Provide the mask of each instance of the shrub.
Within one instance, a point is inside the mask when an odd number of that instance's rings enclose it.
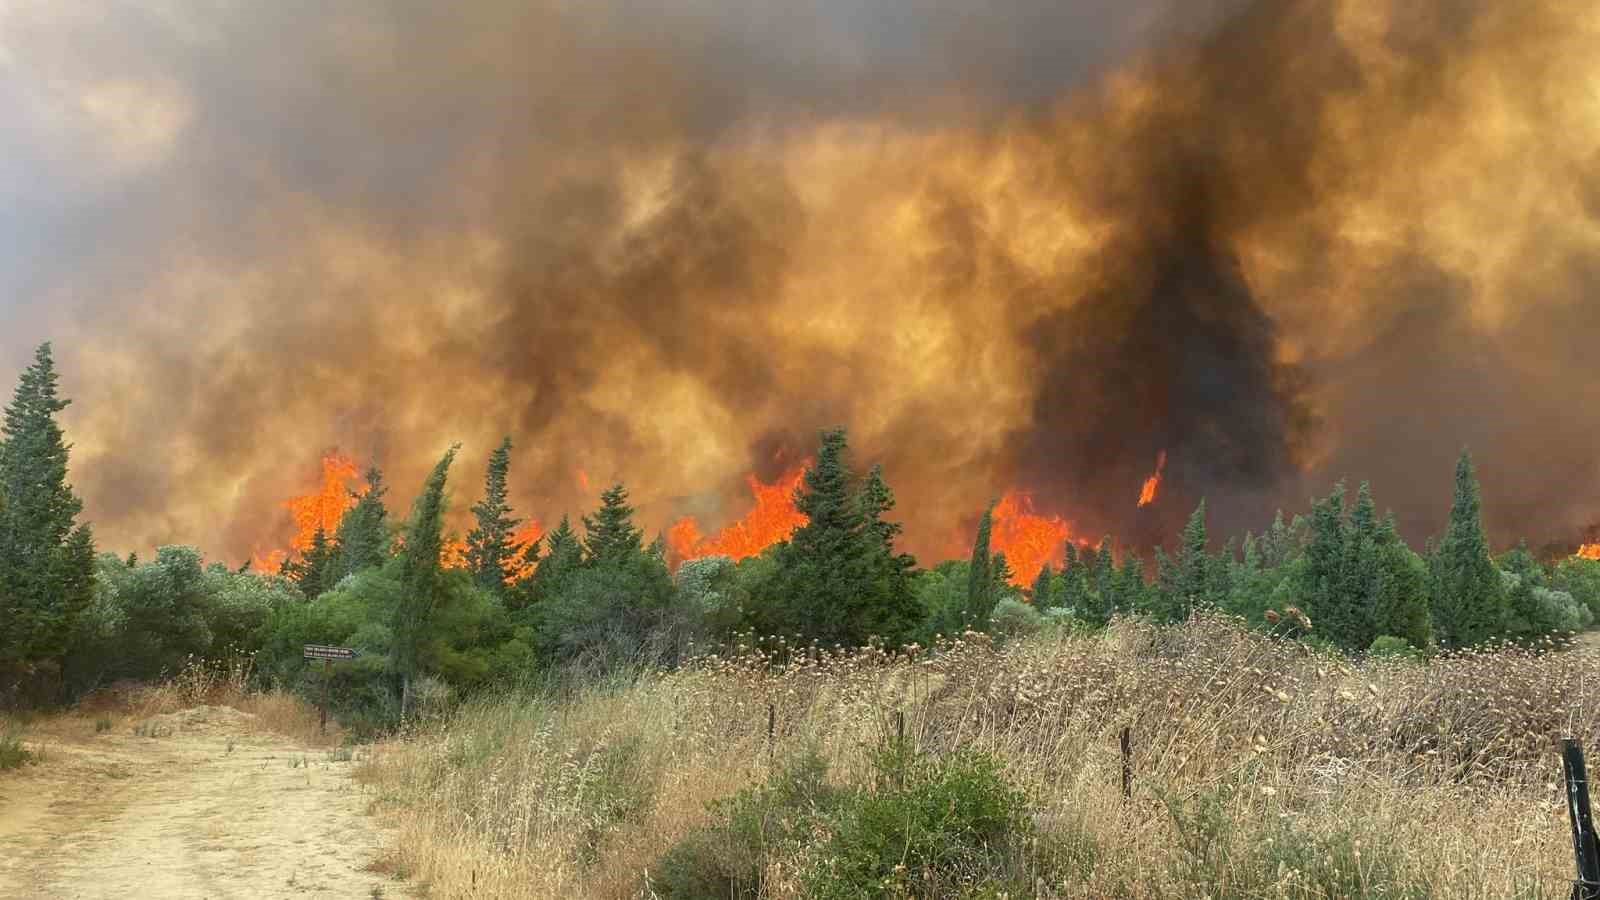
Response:
[[[1044,627],[1044,619],[1040,612],[1028,604],[1013,597],[1005,597],[997,603],[991,617],[991,629],[994,634],[1010,637],[1025,637],[1036,633]]]
[[[854,795],[842,807],[822,852],[821,864],[808,872],[807,896],[840,900],[863,897],[971,895],[982,884],[1003,881],[1006,856],[1033,831],[1024,796],[1001,776],[997,760],[983,753],[959,752],[942,759],[920,754],[901,741],[892,741],[873,755],[878,782],[872,790]]]
[[[37,762],[37,755],[25,747],[21,741],[21,728],[11,727],[0,732],[0,771],[18,768],[25,764]]]
[[[714,805],[715,821],[708,827],[692,833],[671,848],[660,860],[650,878],[654,894],[666,900],[697,900],[709,897],[741,899],[764,896],[767,867],[775,856],[795,853],[807,846],[815,827],[836,808],[843,794],[826,784],[827,762],[814,750],[808,750],[786,761],[765,783]]]
[[[1420,658],[1420,652],[1403,638],[1390,635],[1384,635],[1375,639],[1368,650],[1369,656],[1388,658]]]

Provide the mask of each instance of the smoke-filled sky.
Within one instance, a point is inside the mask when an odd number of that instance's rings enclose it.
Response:
[[[1109,531],[1133,546],[1165,540],[1202,495],[1223,530],[1263,526],[1277,505],[1296,511],[1339,478],[1368,479],[1414,541],[1442,528],[1456,452],[1476,452],[1494,539],[1572,539],[1600,516],[1600,84],[1600,13],[1589,0],[1020,1],[981,12],[959,0],[515,3],[0,0],[0,375],[8,382],[38,340],[55,340],[69,396],[74,479],[103,546],[125,550],[186,541],[233,560],[284,542],[287,497],[313,488],[324,449],[385,465],[401,505],[451,440],[473,461],[456,472],[458,511],[472,501],[487,453],[509,432],[517,510],[547,522],[594,504],[575,473],[627,481],[651,529],[690,512],[712,527],[743,512],[747,472],[770,478],[813,449],[817,428],[848,424],[860,463],[883,462],[913,553],[957,553],[987,499],[1016,487],[1090,537]],[[1160,500],[1134,508],[1160,450],[1170,455]]]

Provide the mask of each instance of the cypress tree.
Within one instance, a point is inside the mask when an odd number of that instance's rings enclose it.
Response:
[[[504,596],[516,549],[512,541],[514,530],[521,520],[510,516],[511,509],[507,501],[507,481],[512,443],[508,435],[491,455],[486,472],[484,498],[471,508],[476,524],[467,537],[466,561],[476,583],[482,588],[499,596]]]
[[[628,492],[621,483],[617,483],[600,495],[602,504],[593,517],[583,517],[586,534],[585,545],[587,553],[585,560],[586,565],[601,565],[627,562],[643,551],[642,531],[633,524],[632,517],[635,509],[627,504]]]
[[[56,417],[71,401],[60,398],[50,343],[38,347],[32,364],[24,370],[0,426],[0,671],[51,662],[59,670],[78,619],[92,599],[94,558],[92,534],[88,525],[75,523],[83,505],[67,482],[69,449]]]
[[[1085,584],[1083,566],[1077,546],[1069,539],[1064,546],[1064,563],[1060,576],[1060,590],[1055,599],[1056,606],[1060,608],[1080,612],[1084,609]]]
[[[1180,592],[1180,571],[1177,565],[1161,546],[1156,546],[1154,553],[1157,572],[1155,590],[1156,602],[1152,604],[1154,616],[1158,621],[1174,621],[1180,619],[1180,611],[1186,607]]]
[[[382,566],[391,555],[392,541],[388,530],[387,513],[384,500],[387,490],[381,470],[373,465],[364,476],[369,488],[357,498],[353,507],[341,518],[334,541],[337,551],[330,587],[347,576],[368,569]]]
[[[1302,592],[1305,609],[1315,624],[1317,633],[1339,646],[1350,649],[1357,613],[1346,585],[1346,539],[1344,521],[1345,485],[1338,483],[1327,497],[1313,504],[1311,538],[1306,549],[1305,581]]]
[[[443,544],[442,527],[445,505],[445,489],[449,469],[460,446],[453,445],[431,471],[409,517],[399,573],[401,589],[394,609],[392,627],[391,668],[400,681],[400,707],[402,716],[408,714],[411,705],[412,685],[417,674],[421,652],[435,612],[446,596],[440,556]]]
[[[1456,468],[1454,497],[1448,526],[1433,558],[1433,599],[1434,623],[1443,639],[1453,646],[1464,647],[1481,643],[1504,633],[1509,611],[1503,582],[1489,555],[1488,543],[1482,527],[1480,490],[1469,453],[1463,450]]]
[[[1144,562],[1138,554],[1129,552],[1117,572],[1116,585],[1116,607],[1119,611],[1132,612],[1144,610],[1146,604],[1145,596],[1146,586],[1144,579]]]
[[[1116,610],[1115,583],[1115,571],[1110,537],[1103,538],[1093,556],[1093,560],[1084,564],[1085,585],[1080,606],[1080,615],[1085,621],[1098,626],[1106,625]]]
[[[992,613],[998,598],[995,591],[990,548],[993,509],[995,505],[992,501],[980,518],[969,569],[968,595],[965,627],[979,631],[987,631]]]

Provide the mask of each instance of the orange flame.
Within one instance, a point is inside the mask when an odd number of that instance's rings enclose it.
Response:
[[[586,495],[591,492],[591,484],[590,479],[587,473],[582,467],[576,468],[576,477],[582,491]]]
[[[322,458],[322,479],[320,487],[314,492],[287,500],[281,505],[290,510],[295,524],[295,533],[289,542],[289,550],[273,550],[263,554],[258,551],[253,555],[252,566],[257,571],[276,573],[292,552],[303,553],[312,547],[319,527],[330,540],[334,535],[344,514],[370,486],[362,483],[352,491],[349,483],[359,476],[355,461],[340,453],[331,451]]]
[[[1167,452],[1163,449],[1158,455],[1156,470],[1144,483],[1138,503],[1138,507],[1145,507],[1154,502],[1158,495],[1167,459]]]
[[[804,476],[809,461],[785,473],[770,484],[762,483],[753,475],[746,476],[755,504],[743,518],[726,527],[709,539],[704,538],[694,517],[684,517],[670,527],[667,535],[670,548],[678,559],[687,560],[712,555],[726,555],[736,560],[757,555],[772,544],[786,539],[799,527],[805,524],[808,518],[795,507],[794,496]]]
[[[1600,543],[1584,544],[1577,552],[1575,556],[1586,559],[1600,561]]]
[[[1012,583],[1020,586],[1032,583],[1047,562],[1059,564],[1063,558],[1065,541],[1071,537],[1071,526],[1059,516],[1046,517],[1034,513],[1031,495],[1015,490],[1007,492],[993,510],[990,543],[991,552],[1003,552],[1013,573]]]
[[[513,534],[511,540],[514,554],[516,554],[515,568],[507,574],[506,581],[509,585],[532,575],[535,566],[522,560],[520,555],[524,549],[542,536],[544,530],[538,521],[530,519],[517,529]]]

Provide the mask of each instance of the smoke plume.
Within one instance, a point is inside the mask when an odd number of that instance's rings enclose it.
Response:
[[[580,477],[627,480],[650,528],[693,513],[712,527],[741,513],[750,472],[769,480],[810,454],[820,427],[847,424],[860,461],[882,461],[916,554],[957,553],[989,498],[1016,488],[1089,539],[1108,532],[1135,546],[1166,540],[1202,496],[1222,529],[1257,527],[1342,478],[1367,479],[1413,541],[1442,527],[1455,453],[1470,445],[1480,462],[1493,538],[1572,539],[1600,515],[1599,304],[1589,295],[1600,271],[1600,13],[1579,0],[1254,0],[1250,2],[1018,2],[977,17],[960,2],[544,3],[129,4],[18,0],[0,11],[0,370],[15,371],[35,341],[54,338],[65,374],[76,483],[104,546],[128,549],[191,541],[234,561],[281,541],[289,523],[279,501],[314,486],[323,449],[383,464],[400,500],[453,439],[478,463],[455,473],[459,513],[501,434],[513,435],[515,506],[546,523],[594,504]],[[1135,505],[1160,452],[1169,460],[1157,502]]]

